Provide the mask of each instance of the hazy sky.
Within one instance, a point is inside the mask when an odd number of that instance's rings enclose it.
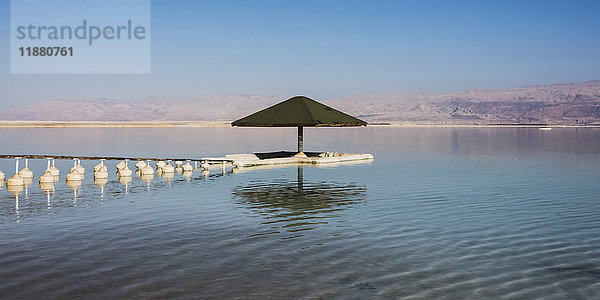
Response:
[[[289,96],[300,94],[322,99],[356,94],[408,92],[446,92],[477,88],[507,88],[527,85],[600,79],[600,1],[323,1],[204,1],[152,0],[151,27],[151,75],[10,75],[10,0],[0,0],[0,57],[0,102],[5,108],[56,98],[94,98],[103,97],[126,100],[151,96],[171,98],[230,93]]]

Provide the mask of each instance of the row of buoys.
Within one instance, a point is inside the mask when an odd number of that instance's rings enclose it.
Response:
[[[27,188],[33,181],[33,173],[28,167],[28,159],[25,160],[25,167],[19,172],[19,163],[20,157],[17,157],[15,164],[15,175],[6,181],[8,191],[15,195],[17,214],[19,209],[19,195],[24,189],[27,197]],[[169,161],[156,161],[156,172],[168,182],[174,177],[174,173],[181,173],[188,182],[191,180],[192,171],[198,167],[198,161],[194,161],[194,167],[190,164],[191,160],[187,160],[185,164],[180,161],[175,161],[176,168],[172,166]],[[58,181],[60,177],[60,171],[55,165],[54,158],[47,158],[47,167],[43,174],[39,177],[39,186],[46,194],[49,209],[51,207],[50,192],[54,192],[54,186]],[[77,201],[77,190],[81,188],[83,180],[85,176],[85,169],[81,164],[81,160],[75,157],[73,166],[66,177],[66,183],[69,188],[73,189],[75,204]],[[101,189],[100,194],[103,199],[104,196],[104,187],[108,182],[108,169],[104,163],[105,159],[101,159],[99,164],[94,167],[94,184],[98,185]],[[150,162],[138,161],[135,165],[137,169],[135,173],[140,177],[140,179],[146,182],[148,191],[153,180],[155,171],[150,164]],[[133,172],[128,168],[128,160],[123,160],[116,166],[119,182],[125,185],[125,193],[128,194],[128,186],[132,179]],[[209,173],[208,169],[209,165],[207,161],[202,161],[201,167],[203,176],[208,177]],[[4,181],[5,177],[4,173],[0,171],[0,180]],[[225,173],[225,166],[223,163],[223,173]]]
[[[175,164],[176,165],[175,172],[181,173],[184,172],[191,171],[194,169],[190,163],[191,160],[187,160],[185,164],[184,165],[182,161],[176,161]]]
[[[181,161],[174,161],[175,167],[171,164],[169,160],[161,160],[156,162],[156,170],[151,166],[150,161],[139,161],[135,164],[136,170],[136,174],[145,176],[154,175],[155,172],[161,175],[167,175],[173,173],[187,173],[198,167],[198,162],[194,161],[194,166],[191,165],[191,160],[187,160],[185,164]],[[24,185],[26,179],[33,179],[33,173],[28,167],[28,159],[25,159],[25,167],[19,171],[19,163],[20,157],[15,158],[15,175],[5,181],[7,186],[17,186]],[[40,184],[56,183],[61,173],[55,165],[54,158],[47,158],[47,168],[39,179]],[[85,177],[85,169],[81,164],[81,160],[77,158],[73,158],[73,166],[70,171],[66,176],[66,180],[71,182],[82,181]],[[93,168],[94,172],[94,179],[108,179],[108,168],[104,163],[105,159],[100,159],[100,162]],[[128,161],[127,159],[120,162],[116,165],[117,173],[118,177],[131,177],[133,172],[128,166]],[[210,166],[207,161],[202,161],[201,168],[206,172]],[[0,180],[4,182],[5,174],[0,170]]]
[[[157,173],[161,174],[166,173],[173,173],[175,172],[175,168],[170,164],[170,161],[157,161],[156,164],[157,170],[156,168]],[[152,169],[152,168],[149,161],[147,165],[146,164],[146,169],[148,168]]]

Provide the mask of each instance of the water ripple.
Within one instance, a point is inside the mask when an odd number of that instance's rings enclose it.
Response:
[[[149,184],[135,177],[126,193],[123,184],[111,178],[100,195],[100,188],[87,177],[76,195],[61,181],[50,194],[49,206],[46,193],[35,185],[20,194],[17,214],[16,198],[5,189],[0,190],[0,295],[10,298],[244,298],[443,299],[552,298],[595,299],[600,297],[600,222],[599,131],[570,131],[558,140],[527,129],[419,129],[381,128],[363,136],[343,140],[326,130],[310,138],[329,149],[342,142],[353,151],[373,151],[376,159],[370,164],[319,168],[305,166],[303,179],[296,166],[222,174],[213,171],[207,178],[197,171],[189,180],[177,175],[171,179],[155,177]],[[173,131],[152,131],[152,144],[158,139],[169,139]],[[177,136],[197,137],[205,129],[193,129]],[[152,149],[151,145],[135,145],[127,149]],[[11,162],[0,161],[3,170],[14,167]],[[36,175],[45,166],[32,164]],[[266,143],[270,140],[259,135],[251,137]],[[232,139],[252,140],[232,133]],[[588,143],[590,148],[582,149],[573,146]],[[149,136],[143,131],[134,137]],[[465,145],[451,141],[465,140]]]

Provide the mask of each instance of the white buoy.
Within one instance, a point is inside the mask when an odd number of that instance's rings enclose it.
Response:
[[[146,166],[146,163],[143,161],[138,161],[135,165],[135,167],[139,170],[140,170]]]
[[[79,172],[75,169],[73,169],[66,177],[66,181],[82,181],[83,179],[83,178]]]
[[[105,165],[103,163],[103,159],[101,159],[99,163],[93,168],[94,172],[96,172],[101,169],[105,167]]]
[[[180,161],[175,161],[175,166],[176,164],[175,171],[175,172],[180,173],[184,172],[183,171],[182,164],[184,164]]]
[[[163,173],[163,168],[166,164],[165,161],[158,161],[155,163],[156,167],[156,171],[159,175]]]
[[[150,164],[150,162],[149,160],[145,167],[141,170],[140,174],[143,176],[153,175],[154,174],[154,170]]]
[[[28,167],[28,159],[25,159],[25,166],[19,173],[21,177],[26,178],[33,178],[33,173]]]
[[[85,168],[83,167],[82,167],[80,159],[78,157],[77,162],[77,163],[75,167],[77,170],[81,175],[82,176],[84,176],[85,172]]]
[[[20,186],[24,185],[24,180],[21,176],[18,171],[19,165],[19,159],[21,159],[22,158],[19,157],[15,158],[16,162],[15,173],[15,175],[10,178],[6,181],[6,185],[9,186]]]
[[[40,185],[49,183],[52,184],[54,183],[55,179],[53,175],[51,174],[50,169],[51,166],[50,163],[51,158],[47,158],[47,168],[45,172],[40,176],[39,181]]]
[[[52,165],[49,170],[50,170],[50,173],[54,176],[60,176],[60,172],[58,168],[55,167],[55,162],[53,157],[52,159]]]
[[[74,165],[69,174],[67,174],[66,179],[67,182],[72,181],[81,181],[83,180],[83,176],[77,169],[77,159],[75,158],[72,160],[74,161]]]
[[[197,169],[198,167],[198,161],[194,161],[194,169]]]
[[[126,158],[125,162],[125,166],[122,168],[117,172],[119,176],[125,177],[129,177],[132,176],[132,170],[128,168],[128,161]]]
[[[211,165],[207,162],[209,161],[203,161],[201,165],[201,168],[205,170],[208,170],[210,166]]]
[[[162,169],[163,172],[166,173],[173,173],[175,172],[175,168],[171,165],[169,161],[167,161],[167,162],[163,168]]]
[[[123,160],[116,165],[117,172],[121,169],[125,167],[126,164],[124,160]]]
[[[182,168],[184,172],[189,171],[187,172],[191,172],[193,169],[192,165],[190,163],[191,160],[187,160],[186,164],[183,165]]]
[[[95,167],[94,168],[94,178],[97,179],[107,179],[108,177],[108,170],[106,166],[104,164],[104,160],[106,159],[100,159],[100,164]]]

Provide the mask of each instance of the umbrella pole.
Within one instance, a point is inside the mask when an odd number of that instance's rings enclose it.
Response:
[[[303,152],[303,128],[304,127],[300,126],[298,128],[298,153],[301,152]]]

